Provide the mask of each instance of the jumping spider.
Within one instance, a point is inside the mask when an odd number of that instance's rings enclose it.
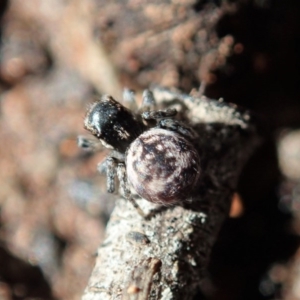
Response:
[[[140,114],[134,113],[115,100],[110,96],[106,95],[91,105],[87,112],[84,122],[84,127],[89,131],[107,148],[112,150],[104,165],[106,170],[107,182],[107,191],[112,194],[115,190],[115,176],[119,179],[121,193],[125,199],[130,200],[141,215],[145,216],[131,195],[130,185],[139,196],[151,202],[163,205],[172,205],[183,201],[188,198],[198,182],[200,174],[200,159],[197,151],[193,145],[193,142],[197,136],[193,130],[173,118],[177,113],[176,109],[156,110],[155,100],[151,91],[145,90]],[[79,138],[79,146],[84,147],[90,147],[91,143],[86,138]],[[134,95],[130,94],[131,101],[135,105]],[[103,169],[103,164],[99,164],[97,169]],[[128,99],[128,90],[126,95]]]

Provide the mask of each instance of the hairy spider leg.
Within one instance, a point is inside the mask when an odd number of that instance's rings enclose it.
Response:
[[[129,191],[127,179],[125,163],[123,162],[117,161],[119,160],[115,158],[110,156],[106,158],[105,167],[106,167],[107,185],[107,192],[112,193],[116,192],[115,191],[115,178],[117,174],[117,176],[120,186],[121,194],[125,199],[131,202],[133,206],[142,217],[144,218],[148,217],[146,215],[136,202],[131,196],[130,189]],[[98,165],[98,171],[100,167],[100,165],[103,169],[104,165],[103,163]]]
[[[133,90],[126,88],[124,88],[123,91],[123,101],[126,107],[127,105],[131,110],[136,111],[138,106],[137,107],[137,102],[135,96],[135,92]]]
[[[199,137],[197,133],[191,127],[187,126],[181,122],[177,120],[171,119],[163,119],[159,121],[157,125],[158,128],[165,129],[176,132],[182,135],[191,140],[194,140],[198,138]]]
[[[153,94],[153,92],[147,89],[143,91],[142,100],[142,104],[141,108],[143,112],[144,111],[156,110],[157,105]]]
[[[110,193],[114,193],[115,191],[115,182],[116,170],[117,162],[115,158],[109,156],[109,157],[106,158],[106,168],[107,186],[107,192]]]
[[[136,202],[131,196],[130,190],[128,188],[128,184],[127,180],[125,163],[123,162],[119,162],[117,168],[117,173],[118,179],[120,183],[121,194],[123,195],[125,199],[130,201],[133,206],[142,217],[144,218],[148,217],[146,215],[140,207]]]
[[[142,118],[145,120],[158,120],[164,118],[168,118],[173,117],[177,114],[177,110],[175,109],[166,109],[166,110],[148,111],[143,112],[142,114]]]

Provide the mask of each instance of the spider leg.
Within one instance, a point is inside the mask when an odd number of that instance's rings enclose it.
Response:
[[[141,108],[143,112],[144,111],[155,110],[157,106],[153,93],[149,90],[147,89],[143,91],[142,100],[142,104]]]
[[[187,126],[181,122],[173,119],[163,119],[158,122],[157,127],[160,128],[165,129],[179,133],[184,136],[191,140],[198,138],[198,134],[191,128]]]
[[[116,192],[115,191],[115,180],[117,173],[117,167],[119,162],[124,161],[124,155],[121,153],[117,151],[112,151],[108,157],[97,165],[97,169],[100,174],[106,174],[107,184],[107,192],[112,193]]]
[[[125,104],[128,104],[128,107],[132,110],[137,110],[137,104],[135,96],[135,92],[133,90],[126,88],[124,88],[123,93],[123,100]]]
[[[103,147],[100,141],[94,138],[90,137],[82,136],[78,136],[77,139],[77,143],[78,147],[79,147],[85,150],[90,151],[94,151],[92,152],[99,151],[103,150]]]
[[[164,118],[170,118],[174,117],[177,113],[176,109],[170,109],[170,108],[163,110],[157,110],[157,106],[153,93],[149,90],[144,90],[143,94],[143,98],[141,110],[142,110],[141,116],[145,123],[149,125],[153,125],[156,123],[152,121],[156,121],[161,119]]]
[[[177,110],[175,109],[171,109],[169,108],[165,110],[150,111],[146,111],[141,115],[144,120],[158,120],[160,119],[173,117],[177,114]]]
[[[107,187],[107,192],[110,193],[114,193],[115,189],[115,182],[116,170],[117,162],[115,158],[108,156],[110,157],[107,157],[105,162],[106,166]],[[99,171],[99,168],[98,169]]]
[[[125,163],[123,162],[119,162],[117,166],[117,176],[120,183],[121,194],[123,195],[125,199],[129,200],[133,206],[142,217],[144,218],[148,217],[146,215],[136,202],[131,196],[130,189],[129,189],[127,180]]]

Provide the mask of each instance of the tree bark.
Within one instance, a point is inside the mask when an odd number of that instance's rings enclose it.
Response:
[[[158,211],[148,220],[142,218],[128,201],[119,199],[108,223],[106,237],[103,243],[99,248],[95,266],[88,285],[83,296],[83,300],[126,299],[130,300],[155,299],[192,299],[201,286],[201,282],[205,277],[205,271],[212,248],[223,222],[228,215],[231,203],[232,196],[237,184],[242,166],[258,142],[252,116],[248,111],[244,111],[233,105],[209,99],[203,96],[195,97],[181,94],[160,88],[154,88],[153,93],[160,106],[165,107],[176,107],[183,121],[187,122],[199,135],[196,146],[201,158],[201,183],[197,189],[197,195],[190,203],[183,199],[182,204],[171,207],[158,207],[142,199],[136,201],[145,212]]]

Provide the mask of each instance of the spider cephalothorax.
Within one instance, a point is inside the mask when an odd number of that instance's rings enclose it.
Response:
[[[142,122],[138,122],[135,116],[126,108],[110,96],[105,95],[98,101],[92,104],[86,115],[84,123],[84,127],[100,140],[108,148],[115,149],[121,152],[125,152],[130,143],[142,133],[145,128],[144,124]]]
[[[142,108],[144,112],[140,114],[135,114],[115,100],[110,96],[104,96],[92,105],[88,111],[84,122],[85,128],[91,132],[105,147],[115,150],[106,158],[107,189],[110,193],[115,191],[114,183],[116,174],[120,182],[120,187],[125,198],[132,200],[130,194],[130,185],[135,190],[137,194],[146,200],[164,205],[176,204],[187,199],[198,183],[200,174],[200,159],[197,151],[193,145],[194,131],[173,118],[176,114],[176,110],[172,109],[162,110],[149,110],[150,106],[155,108],[155,102],[151,91],[144,91]]]

